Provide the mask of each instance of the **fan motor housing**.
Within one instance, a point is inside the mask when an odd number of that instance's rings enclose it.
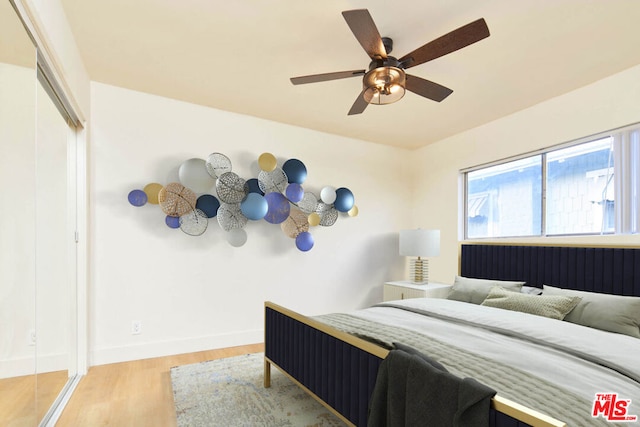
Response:
[[[383,37],[381,38],[386,51],[387,55],[393,50],[393,41],[391,38],[387,37]]]
[[[398,59],[392,56],[387,56],[387,59],[376,59],[371,61],[369,65],[368,71],[378,68],[383,67],[393,67],[403,69],[402,63],[398,61]]]

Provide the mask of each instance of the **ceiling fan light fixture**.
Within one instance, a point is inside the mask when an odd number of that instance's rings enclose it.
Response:
[[[392,103],[401,99],[405,93],[406,80],[404,71],[399,68],[391,66],[383,66],[372,69],[366,73],[363,79],[363,85],[365,90],[363,96],[366,101],[370,104],[382,105]]]
[[[367,9],[356,9],[341,12],[353,34],[371,60],[367,69],[334,72],[290,78],[294,85],[327,81],[364,75],[362,90],[358,95],[348,112],[349,116],[363,113],[369,104],[383,105],[395,102],[403,98],[406,90],[420,96],[440,103],[451,94],[452,90],[437,83],[412,75],[405,74],[405,70],[451,53],[477,42],[489,36],[490,32],[483,18],[478,19],[427,43],[398,59],[390,55],[393,47],[393,39],[386,37],[381,37],[373,19]]]

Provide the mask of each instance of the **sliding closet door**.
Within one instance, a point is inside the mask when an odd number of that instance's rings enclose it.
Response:
[[[76,129],[59,91],[52,89],[55,85],[27,30],[10,2],[0,0],[0,186],[0,338],[0,426],[52,426],[78,381],[77,248],[76,240],[77,204],[76,190],[78,186]]]
[[[6,1],[0,1],[0,185],[2,189],[0,193],[0,425],[17,425],[24,426],[37,425],[37,416],[35,406],[36,381],[35,370],[36,343],[35,284],[35,211],[36,177],[35,171],[36,95],[37,82],[36,73],[36,50],[11,5]]]
[[[52,96],[45,88],[47,81],[40,76],[37,92],[36,177],[36,326],[37,335],[36,358],[37,387],[36,392],[36,406],[39,419],[43,419],[75,371],[70,362],[74,344],[73,320],[69,316],[75,312],[74,296],[75,282],[75,244],[74,240],[75,220],[75,209],[71,203],[73,194],[69,194],[69,187],[74,188],[73,175],[69,173],[69,153],[75,141],[75,133],[59,109]]]

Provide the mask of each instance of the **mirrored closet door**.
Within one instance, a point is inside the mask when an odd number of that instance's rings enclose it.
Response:
[[[55,420],[56,411],[68,397],[77,378],[76,257],[75,231],[76,227],[76,154],[75,126],[66,113],[38,62],[37,50],[11,3],[5,0],[0,0],[0,186],[0,328],[0,425],[30,426],[49,425]]]
[[[37,425],[38,419],[36,411],[36,342],[35,238],[35,160],[37,65],[36,50],[9,2],[0,0],[0,182],[3,187],[0,194],[0,425],[17,425],[24,426]]]
[[[40,67],[37,68],[38,77],[36,111],[35,196],[35,218],[36,240],[35,261],[36,296],[35,301],[36,323],[36,405],[38,420],[46,422],[70,380],[75,376],[75,291],[76,287],[75,202],[75,128],[61,106],[55,100],[55,95]]]

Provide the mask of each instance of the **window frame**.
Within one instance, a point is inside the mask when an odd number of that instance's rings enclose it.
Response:
[[[640,232],[640,122],[577,139],[512,156],[462,169],[459,171],[462,187],[462,211],[459,217],[462,222],[461,227],[463,234],[463,240],[493,240],[515,238],[545,238],[549,237],[610,235],[633,234]],[[552,152],[596,141],[611,136],[613,147],[613,178],[615,199],[614,212],[614,230],[610,232],[570,233],[562,234],[547,234],[547,155]],[[468,214],[469,188],[468,173],[540,155],[542,163],[541,178],[541,227],[540,234],[491,237],[469,237],[469,219]]]

